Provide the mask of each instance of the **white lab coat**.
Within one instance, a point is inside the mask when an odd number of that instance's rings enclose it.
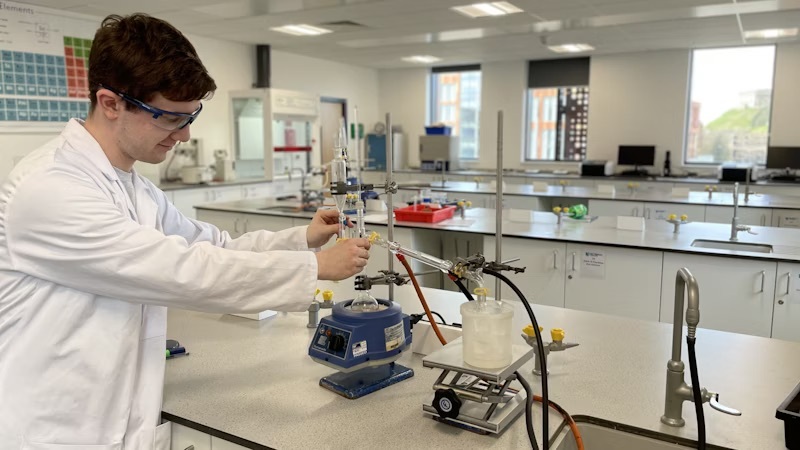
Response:
[[[309,306],[316,287],[317,264],[313,253],[307,247],[305,226],[274,233],[259,231],[234,239],[214,226],[186,218],[169,202],[163,192],[142,177],[135,175],[135,207],[98,143],[77,120],[71,120],[61,135],[19,162],[0,189],[0,449],[54,449],[131,450],[169,448],[169,424],[159,426],[165,363],[166,314],[167,306],[212,312],[254,312],[264,310],[304,311]]]

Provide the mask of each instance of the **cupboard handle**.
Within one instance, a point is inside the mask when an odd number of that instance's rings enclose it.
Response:
[[[786,273],[787,279],[787,284],[786,291],[784,295],[784,296],[788,296],[790,293],[791,271]]]
[[[554,250],[553,253],[553,260],[554,264],[553,265],[553,269],[556,270],[558,269],[557,263],[558,255],[558,250]]]
[[[183,450],[193,450],[195,449],[194,445],[190,445],[188,446]]]
[[[651,208],[646,208],[646,215],[648,220],[651,219]]]
[[[766,272],[767,271],[763,270],[761,272],[761,288],[759,292],[760,293],[764,293],[765,285]]]
[[[761,222],[761,226],[766,226],[766,215],[764,214],[762,214]]]
[[[243,233],[247,233],[248,231],[248,224],[249,220],[248,219],[244,219]],[[763,291],[763,288],[762,289]]]
[[[236,218],[234,220],[234,233],[238,233],[238,224],[239,220],[240,219]]]
[[[572,252],[572,270],[573,272],[576,271],[575,265],[576,263],[576,252]]]

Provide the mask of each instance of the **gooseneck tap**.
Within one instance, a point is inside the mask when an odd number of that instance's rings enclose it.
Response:
[[[685,315],[689,338],[694,340],[700,319],[699,304],[699,290],[697,281],[687,268],[681,268],[676,275],[673,325],[672,354],[667,366],[665,405],[664,414],[661,418],[661,422],[667,425],[677,427],[684,426],[685,422],[682,416],[682,406],[684,401],[694,401],[692,387],[685,383],[684,376],[684,370],[685,366],[682,360],[682,346],[681,337],[684,319],[684,292],[688,293],[688,300]],[[713,409],[731,415],[740,416],[741,412],[718,403],[719,395],[703,388],[700,390],[702,403],[709,402]]]
[[[730,241],[738,241],[738,232],[745,231],[751,234],[756,235],[757,233],[753,232],[750,226],[740,224],[738,214],[739,188],[739,184],[738,182],[734,184],[733,199],[733,216],[731,226],[731,232]]]

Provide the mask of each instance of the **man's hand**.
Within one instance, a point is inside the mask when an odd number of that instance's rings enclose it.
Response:
[[[318,209],[307,229],[307,242],[309,248],[318,248],[323,246],[329,241],[331,237],[338,234],[339,226],[339,215],[337,210],[333,209]],[[347,225],[351,229],[353,225],[348,218]]]
[[[360,272],[367,263],[369,256],[370,243],[367,239],[359,238],[354,238],[341,241],[334,246],[319,252],[315,254],[318,265],[318,279],[338,281],[348,278]]]

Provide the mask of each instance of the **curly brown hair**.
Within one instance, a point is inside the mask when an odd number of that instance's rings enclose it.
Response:
[[[103,85],[125,93],[147,103],[158,93],[173,101],[191,101],[209,98],[216,89],[216,84],[199,58],[194,47],[182,33],[166,21],[141,13],[126,16],[112,15],[105,18],[95,35],[89,55],[89,95],[92,111],[97,103],[97,90]],[[126,102],[127,109],[135,109],[135,106]]]

